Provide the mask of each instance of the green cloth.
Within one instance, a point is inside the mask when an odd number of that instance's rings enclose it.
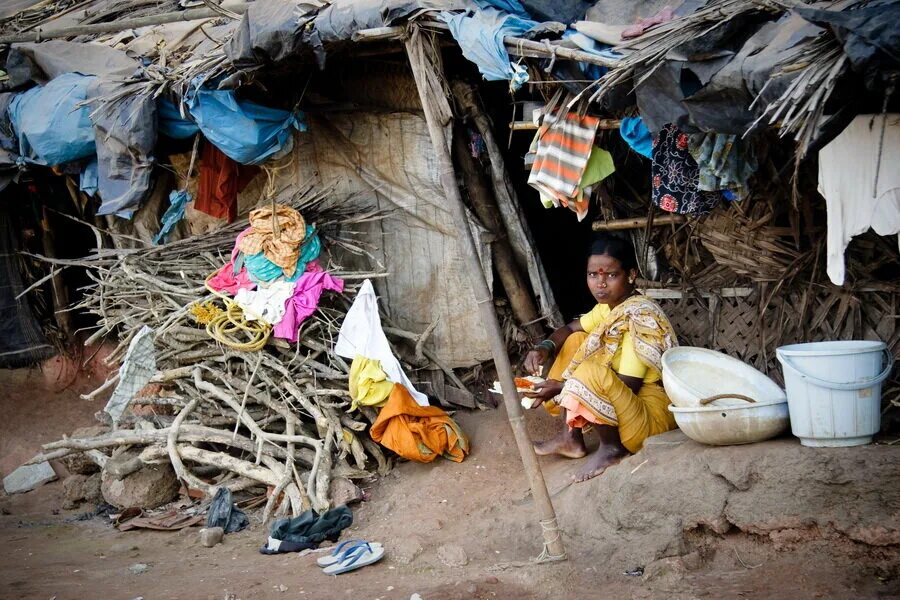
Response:
[[[594,146],[584,170],[579,186],[583,189],[596,183],[606,178],[615,172],[615,167],[612,156],[609,152],[596,146]]]

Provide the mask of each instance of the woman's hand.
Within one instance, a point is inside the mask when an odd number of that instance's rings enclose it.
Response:
[[[558,395],[562,390],[563,385],[560,381],[549,379],[541,383],[534,384],[533,391],[524,392],[523,395],[527,397],[535,400],[530,408],[536,408],[544,402],[552,399]]]
[[[547,362],[550,357],[550,353],[548,349],[544,348],[534,348],[528,352],[525,358],[524,365],[525,370],[532,375],[540,375],[543,365]]]

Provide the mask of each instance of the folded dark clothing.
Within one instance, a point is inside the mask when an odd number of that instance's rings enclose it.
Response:
[[[259,550],[264,554],[275,554],[287,552],[294,552],[318,547],[320,543],[326,540],[337,541],[342,531],[353,523],[352,511],[347,507],[342,506],[319,515],[310,509],[294,519],[279,519],[272,524],[268,544]]]

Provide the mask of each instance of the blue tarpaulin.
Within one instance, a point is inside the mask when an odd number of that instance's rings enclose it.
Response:
[[[441,13],[441,18],[448,23],[450,31],[466,58],[476,64],[485,79],[490,81],[509,80],[512,90],[518,90],[528,79],[528,73],[524,66],[512,63],[504,44],[504,37],[509,36],[519,37],[539,23],[510,14],[502,12],[490,7],[458,14],[446,12]]]
[[[45,85],[32,88],[13,98],[8,109],[9,116],[19,141],[19,154],[28,161],[46,165],[57,165],[93,155],[96,151],[94,130],[89,116],[90,110],[88,106],[77,106],[87,99],[88,86],[95,77],[66,73],[55,78]]]
[[[232,90],[212,90],[200,89],[193,92],[186,100],[189,112],[205,137],[225,154],[241,164],[259,164],[276,155],[289,152],[293,145],[292,128],[302,131],[307,129],[302,120],[304,116],[300,111],[293,112],[265,107],[249,101],[238,101]]]
[[[89,196],[93,196],[97,194],[99,185],[98,163],[96,158],[95,158],[84,165],[80,174],[79,186],[80,190],[84,192]]]
[[[483,6],[488,5],[492,6],[502,11],[505,11],[524,19],[531,19],[531,15],[527,11],[523,5],[517,0],[481,0],[480,4]]]
[[[192,199],[187,190],[175,190],[170,193],[169,198],[170,205],[162,217],[162,221],[160,230],[153,240],[154,245],[167,241],[168,236],[179,222],[183,219],[185,212],[186,204]]]
[[[174,139],[185,139],[193,136],[199,131],[199,127],[193,122],[183,117],[174,103],[166,98],[160,98],[157,103],[158,133]]]

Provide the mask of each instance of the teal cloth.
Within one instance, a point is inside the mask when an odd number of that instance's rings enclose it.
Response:
[[[319,257],[321,250],[321,242],[313,226],[306,224],[306,237],[301,246],[294,274],[290,277],[284,277],[283,269],[268,259],[264,253],[244,256],[243,262],[252,281],[257,282],[269,282],[282,277],[285,281],[292,282],[300,278],[306,269],[307,263]]]

